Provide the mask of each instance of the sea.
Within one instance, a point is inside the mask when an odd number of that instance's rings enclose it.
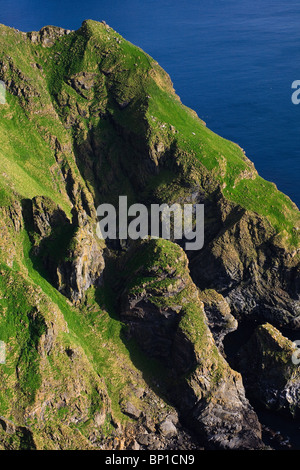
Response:
[[[70,29],[78,29],[84,19],[104,20],[127,39],[147,52],[170,74],[175,89],[184,104],[194,109],[209,128],[223,137],[239,144],[245,151],[262,177],[273,182],[300,208],[300,105],[292,103],[293,83],[300,79],[300,0],[290,0],[126,0],[55,0],[51,1],[29,0],[0,0],[0,23],[25,31],[37,30],[46,25],[54,25]],[[260,413],[260,419],[264,424],[290,437],[294,448],[300,449],[299,434],[299,421],[287,424],[274,414]]]

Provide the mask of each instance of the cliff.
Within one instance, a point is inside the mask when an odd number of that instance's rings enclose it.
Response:
[[[3,448],[70,449],[137,449],[200,448],[247,449],[262,448],[261,426],[242,383],[248,372],[241,367],[241,374],[231,368],[225,357],[222,339],[245,321],[255,324],[268,322],[275,328],[300,329],[299,211],[290,199],[258,175],[253,164],[239,146],[214,134],[194,112],[183,105],[175,92],[170,78],[155,60],[123,38],[105,23],[87,20],[76,32],[48,26],[38,32],[24,33],[0,25],[0,80],[5,82],[7,102],[0,106],[0,204],[1,220],[0,339],[6,343],[6,364],[0,365],[0,443]],[[205,242],[202,250],[185,252],[182,241],[149,240],[124,243],[99,240],[96,234],[96,207],[102,203],[117,204],[120,195],[128,195],[128,204],[179,203],[205,204]],[[245,348],[245,363],[253,353]]]

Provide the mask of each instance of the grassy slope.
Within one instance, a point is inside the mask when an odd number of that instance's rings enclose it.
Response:
[[[266,216],[277,231],[297,245],[294,227],[299,226],[299,212],[288,197],[279,192],[272,183],[267,182],[256,175],[241,149],[235,144],[223,139],[210,131],[196,115],[183,105],[173,91],[171,82],[155,61],[139,49],[126,41],[117,33],[101,24],[89,21],[80,30],[58,40],[52,48],[45,48],[40,45],[34,45],[20,33],[0,25],[0,60],[12,57],[15,69],[21,69],[29,84],[39,93],[26,101],[7,92],[7,105],[0,105],[0,206],[8,206],[17,197],[21,199],[41,195],[47,196],[57,203],[69,214],[71,206],[58,170],[53,146],[49,144],[52,136],[56,136],[62,144],[72,145],[73,139],[77,141],[84,137],[91,126],[99,126],[99,133],[105,125],[96,113],[81,119],[81,129],[66,128],[62,125],[63,115],[69,112],[68,107],[54,109],[56,96],[65,92],[78,104],[84,106],[87,100],[78,95],[64,79],[82,71],[98,74],[100,84],[92,99],[92,107],[101,104],[112,114],[115,120],[135,133],[143,134],[147,128],[147,138],[150,143],[161,139],[166,143],[175,142],[181,156],[183,167],[187,156],[195,157],[194,165],[198,172],[204,166],[222,186],[224,195],[245,208]],[[28,236],[25,231],[18,237],[13,233],[9,234],[16,246],[24,246],[24,253],[17,253],[13,267],[2,266],[4,274],[1,280],[1,312],[0,334],[6,342],[16,336],[20,321],[27,327],[20,330],[24,361],[33,365],[22,379],[25,402],[30,403],[30,396],[38,388],[39,382],[35,382],[36,337],[42,334],[43,329],[28,336],[31,306],[27,293],[30,286],[40,287],[50,301],[59,308],[69,326],[69,339],[64,336],[64,341],[74,343],[78,342],[98,374],[109,378],[106,382],[114,414],[121,420],[127,419],[121,414],[118,401],[120,392],[128,387],[128,373],[118,375],[120,362],[124,364],[124,371],[134,370],[128,351],[120,338],[121,326],[107,305],[107,291],[105,309],[103,302],[103,293],[89,291],[88,304],[80,310],[71,306],[35,269],[29,256],[30,246]],[[73,154],[67,153],[62,157],[80,179]],[[6,393],[6,398],[0,401],[0,414],[6,414],[11,391]],[[162,173],[153,183],[154,187],[169,182],[170,175]],[[122,112],[109,98],[112,94],[118,102],[132,101]],[[16,366],[15,361],[5,369],[6,376],[12,376]],[[245,171],[255,175],[253,179],[239,179]],[[17,288],[12,296],[10,292],[12,282]],[[1,261],[6,264],[6,254],[2,252]],[[20,317],[17,322],[15,313],[20,310]],[[103,308],[98,307],[99,297],[103,303]],[[99,71],[105,71],[105,81]],[[138,113],[134,113],[135,106],[139,108]],[[99,349],[99,344],[107,346]]]
[[[69,334],[62,339],[64,344],[79,344],[83,349],[94,369],[99,376],[107,378],[106,383],[114,416],[117,421],[127,421],[126,417],[120,412],[119,399],[122,389],[125,394],[128,384],[132,383],[132,377],[137,376],[136,381],[144,385],[141,377],[130,361],[129,353],[120,337],[122,325],[107,313],[108,308],[104,308],[105,302],[102,295],[103,310],[98,305],[99,291],[96,298],[92,288],[88,295],[88,311],[76,309],[43,278],[33,266],[29,253],[31,247],[26,231],[19,237],[11,230],[8,237],[14,240],[17,246],[24,246],[24,253],[15,253],[14,266],[12,270],[4,264],[2,268],[1,287],[2,299],[0,303],[1,311],[0,334],[3,341],[10,345],[9,362],[1,368],[3,383],[0,405],[0,414],[17,419],[11,406],[14,393],[12,388],[16,380],[15,372],[18,361],[23,360],[22,368],[28,372],[20,380],[21,388],[22,406],[28,406],[33,401],[41,380],[41,376],[37,372],[39,364],[35,341],[42,335],[30,334],[30,315],[35,306],[30,304],[30,292],[36,288],[41,288],[49,302],[57,306],[68,324]],[[67,142],[70,137],[51,108],[52,104],[45,87],[53,91],[50,78],[47,85],[41,77],[40,89],[42,105],[52,110],[50,116],[29,114],[26,104],[7,92],[7,105],[1,106],[0,132],[1,136],[0,150],[1,154],[0,165],[1,176],[0,183],[0,201],[2,206],[7,206],[13,203],[16,198],[31,198],[37,195],[47,196],[60,205],[69,214],[70,204],[64,186],[59,178],[55,181],[55,175],[49,171],[55,164],[54,151],[48,144],[46,130],[59,138],[61,142]],[[4,57],[9,55],[16,58],[15,66],[23,71],[30,83],[36,83],[35,76],[40,72],[28,65],[36,60],[34,49],[30,43],[25,43],[21,35],[4,26],[0,31],[6,37],[2,45],[2,53]],[[37,46],[40,51],[40,62],[47,67],[43,60],[48,58],[41,47]],[[119,373],[120,363],[128,371],[124,374]],[[3,246],[1,259],[5,262],[7,257]],[[21,40],[16,49],[16,38]],[[21,51],[15,54],[22,42]],[[20,322],[24,324],[24,328],[20,328]],[[10,291],[13,285],[16,291]],[[14,344],[17,337],[19,344]]]
[[[257,173],[252,164],[246,157],[243,150],[236,144],[220,137],[208,129],[203,122],[189,109],[185,107],[174,93],[169,78],[156,62],[138,48],[129,43],[111,29],[109,33],[102,24],[89,21],[87,28],[92,38],[86,45],[86,49],[82,63],[84,70],[95,70],[99,61],[100,69],[113,70],[115,82],[117,82],[114,91],[121,100],[128,101],[132,99],[145,103],[145,95],[148,100],[143,112],[150,128],[149,135],[149,140],[154,140],[158,135],[160,140],[170,141],[175,140],[178,148],[185,155],[193,155],[215,177],[222,187],[225,197],[247,209],[267,217],[277,232],[294,245],[298,245],[299,241],[297,231],[300,227],[300,214],[297,208],[288,197],[279,191],[273,183],[263,180]],[[120,112],[115,108],[111,110],[117,120],[128,128],[132,128],[135,133],[139,132],[140,125],[134,114],[129,108]],[[109,48],[110,54],[103,59],[102,52]],[[177,131],[174,137],[170,125]],[[100,44],[100,55],[95,47]],[[116,43],[115,38],[119,39],[122,43]],[[142,127],[140,132],[144,132],[146,128]],[[193,166],[198,167],[196,161]]]
[[[207,366],[206,377],[212,389],[226,379],[229,370],[229,366],[221,355],[212,339],[211,335],[197,289],[189,276],[188,261],[185,254],[181,248],[167,240],[157,239],[151,239],[140,243],[133,254],[128,253],[122,263],[119,276],[122,280],[122,286],[126,288],[126,293],[129,297],[138,299],[148,295],[148,302],[158,309],[163,309],[173,308],[180,313],[180,321],[178,327],[193,345],[196,357],[198,362],[194,370],[190,370],[185,376],[180,378],[188,381],[192,380],[197,369],[201,370],[203,364]],[[205,390],[204,394],[209,394],[209,390]],[[182,289],[182,282],[185,283]],[[168,381],[165,375],[164,380]]]
[[[84,101],[66,82],[66,78],[82,71],[99,74],[99,70],[113,74],[113,80],[108,74],[104,84],[94,96],[95,104],[101,95],[107,94],[105,88],[120,102],[132,101],[141,105],[140,113],[133,113],[133,104],[122,112],[108,101],[107,107],[117,121],[136,132],[145,133],[145,126],[141,124],[141,116],[147,120],[149,142],[159,137],[167,142],[174,141],[182,153],[194,156],[216,179],[222,186],[224,195],[247,209],[267,217],[276,230],[296,244],[297,240],[295,228],[299,228],[300,217],[299,212],[289,198],[277,190],[275,185],[259,177],[239,146],[218,136],[208,129],[196,115],[183,105],[173,91],[170,80],[154,60],[138,48],[123,39],[119,34],[100,23],[88,21],[80,30],[58,40],[52,48],[45,48],[39,45],[34,45],[24,39],[22,34],[1,26],[3,55],[16,57],[16,66],[21,69],[31,82],[35,84],[42,97],[36,100],[38,106],[50,107],[52,103],[47,91],[54,97],[65,89],[70,94],[79,102]],[[67,202],[66,197],[58,193],[60,182],[53,186],[53,177],[49,170],[54,164],[53,153],[41,135],[41,128],[46,127],[63,141],[69,140],[71,131],[66,132],[54,114],[31,116],[30,121],[19,106],[16,98],[10,95],[8,90],[8,105],[0,108],[1,155],[0,170],[6,176],[1,179],[2,190],[0,194],[4,202],[7,184],[24,197],[31,197],[38,194],[45,194],[66,208]],[[96,126],[100,121],[99,117],[91,116],[90,120],[82,119],[83,134],[91,125]],[[35,61],[43,67],[44,74],[32,66]],[[171,125],[177,131],[174,136],[170,130]],[[74,136],[79,139],[78,133]]]
[[[129,350],[123,339],[123,325],[115,316],[113,296],[108,288],[89,289],[84,303],[80,308],[76,308],[50,284],[42,276],[42,268],[37,271],[38,260],[33,260],[30,254],[31,246],[28,234],[23,229],[18,235],[14,234],[16,249],[13,266],[9,268],[5,262],[8,254],[4,248],[1,252],[0,261],[0,287],[1,291],[0,304],[0,338],[7,344],[7,363],[1,366],[0,401],[0,415],[12,420],[18,424],[23,424],[23,413],[35,406],[35,398],[40,406],[38,393],[42,383],[51,386],[51,393],[59,403],[61,393],[65,391],[66,385],[60,378],[68,377],[69,385],[74,379],[72,370],[68,368],[69,361],[61,349],[81,349],[89,362],[85,366],[87,370],[81,370],[86,384],[84,393],[90,394],[90,409],[101,410],[101,399],[95,391],[97,383],[93,377],[104,378],[104,390],[108,395],[111,412],[115,422],[125,423],[131,420],[121,412],[121,400],[131,395],[133,387],[147,387],[138,368],[133,365],[132,357],[136,357],[145,374],[154,378],[157,374],[156,364],[148,360],[140,353],[135,352],[135,344],[131,342]],[[59,333],[57,344],[45,360],[41,360],[38,345],[40,338],[47,330],[46,325],[54,321],[58,327]],[[49,429],[54,429],[69,421],[73,411],[45,408]],[[25,422],[37,431],[36,438],[41,433],[41,447],[51,447],[37,425],[38,421],[33,416]],[[89,434],[93,416],[91,411],[90,419],[72,426],[84,436]],[[113,429],[109,416],[100,430],[104,436],[110,434]],[[82,446],[79,436],[73,436],[70,446]],[[136,399],[137,407],[144,406]],[[5,247],[9,252],[13,247]],[[62,325],[66,321],[67,329]],[[15,373],[19,367],[18,377]],[[42,400],[48,399],[46,394]]]
[[[17,96],[8,89],[6,93],[7,104],[0,106],[0,131],[1,135],[0,146],[1,157],[0,162],[0,199],[1,205],[6,205],[18,195],[21,198],[31,198],[37,195],[46,195],[55,201],[69,214],[70,210],[70,202],[56,164],[54,144],[50,140],[56,137],[60,142],[62,146],[70,143],[70,137],[62,125],[54,110],[46,81],[43,72],[37,66],[39,59],[39,51],[35,50],[29,40],[24,39],[23,34],[4,26],[0,26],[0,60],[4,63],[6,68],[3,79],[11,81],[18,86],[22,86],[26,89]],[[75,168],[72,156],[68,155],[69,159],[68,165]],[[18,75],[21,70],[22,76]],[[11,63],[11,68],[7,65]]]

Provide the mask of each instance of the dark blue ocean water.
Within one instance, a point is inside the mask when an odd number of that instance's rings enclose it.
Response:
[[[40,29],[43,25],[52,24],[76,30],[84,19],[104,20],[129,40],[142,48],[157,60],[170,74],[177,92],[185,104],[193,108],[211,129],[223,136],[240,144],[263,177],[273,182],[300,207],[300,186],[298,182],[300,171],[300,107],[291,103],[291,83],[300,78],[300,2],[295,0],[185,0],[99,0],[71,1],[9,0],[0,4],[0,22],[25,31]]]

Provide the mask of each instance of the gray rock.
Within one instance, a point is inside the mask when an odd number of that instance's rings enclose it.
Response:
[[[139,443],[140,444],[144,446],[149,446],[147,445],[153,444],[153,443],[155,439],[153,435],[147,434],[142,434],[138,436],[137,439]]]
[[[131,446],[131,450],[140,450],[140,446],[136,440],[134,440]]]
[[[123,412],[126,414],[130,417],[134,419],[138,419],[141,415],[141,411],[134,406],[131,402],[127,402],[124,408]]]
[[[160,433],[164,436],[168,438],[172,437],[177,435],[177,429],[176,427],[171,420],[171,419],[168,418],[162,422],[159,427]]]
[[[293,415],[297,414],[300,410],[300,387],[299,366],[292,361],[292,356],[295,350],[292,341],[282,335],[275,327],[267,323],[258,327],[250,339],[239,352],[239,366],[245,379],[245,385],[248,392],[253,398],[261,403],[267,408],[281,411]]]
[[[97,412],[94,417],[95,424],[99,427],[103,426],[103,425],[105,421],[106,415],[104,410],[101,412]]]

